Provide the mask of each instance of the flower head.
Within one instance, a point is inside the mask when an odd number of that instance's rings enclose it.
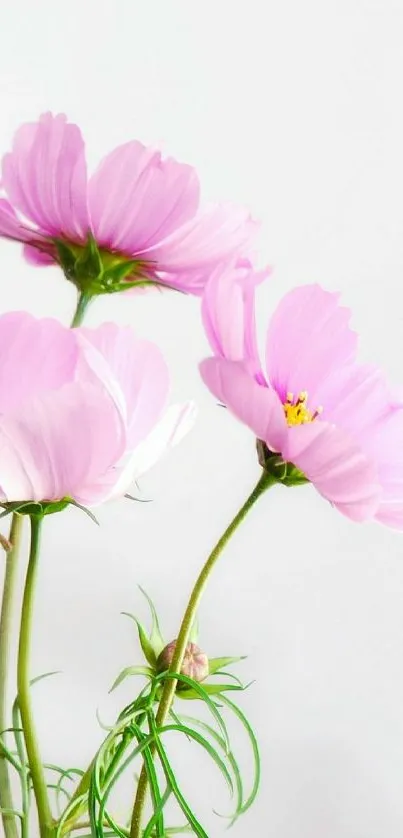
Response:
[[[69,499],[88,506],[93,506],[127,491],[134,479],[148,468],[189,429],[194,419],[194,406],[187,404],[165,409],[169,386],[169,375],[164,359],[158,347],[147,341],[136,338],[131,329],[107,323],[97,328],[69,330],[56,321],[48,319],[38,320],[23,311],[1,315],[0,323],[0,504],[20,501],[53,502]]]
[[[186,648],[180,672],[184,675],[197,682],[202,682],[208,677],[210,673],[208,656],[195,643],[189,642]],[[162,651],[157,660],[157,672],[162,673],[169,669],[173,660],[176,646],[176,641],[171,641]]]
[[[170,286],[189,293],[200,294],[208,277],[216,265],[232,257],[248,244],[255,227],[244,210],[226,204],[200,210],[199,184],[195,169],[171,158],[161,159],[161,153],[134,140],[118,147],[106,156],[92,176],[87,178],[84,144],[79,128],[67,122],[65,116],[46,113],[36,123],[24,124],[16,133],[12,151],[3,158],[1,185],[6,195],[0,201],[0,235],[23,242],[25,255],[32,263],[45,265],[60,262],[68,278],[88,294],[107,293],[126,287],[154,283]]]
[[[330,293],[315,285],[299,287],[285,295],[269,323],[266,341],[266,372],[258,356],[254,319],[254,293],[257,277],[251,268],[229,268],[223,277],[217,272],[206,286],[203,302],[204,326],[216,357],[201,362],[201,375],[212,393],[252,430],[257,437],[260,463],[288,486],[308,481],[343,514],[356,521],[374,518],[383,523],[403,530],[403,407],[391,392],[382,373],[376,367],[356,363],[357,336],[349,327],[350,311],[339,305],[337,294]]]

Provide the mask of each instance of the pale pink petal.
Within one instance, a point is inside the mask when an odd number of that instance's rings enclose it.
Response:
[[[394,528],[403,530],[403,410],[401,406],[389,411],[388,415],[373,431],[372,443],[377,462],[379,478],[382,488],[381,502],[376,517],[378,521]]]
[[[196,213],[199,200],[199,185],[195,170],[172,159],[162,160],[159,152],[144,146],[139,141],[132,141],[117,148],[103,160],[98,170],[91,179],[89,185],[89,202],[95,237],[100,244],[134,256],[169,235]]]
[[[56,320],[48,319],[37,320],[26,312],[11,312],[0,316],[0,413],[12,411],[23,406],[34,397],[48,390],[54,390],[73,379],[77,360],[78,352],[74,333],[63,326]]]
[[[242,364],[219,358],[210,358],[203,361],[200,365],[200,371],[204,382],[216,398],[231,410],[240,421],[244,423],[253,431],[257,438],[265,441],[269,448],[274,451],[281,451],[287,432],[287,428],[283,408],[276,394],[272,389],[259,385],[254,378],[247,372]]]
[[[369,365],[349,364],[333,372],[322,384],[315,394],[311,404],[313,408],[320,405],[324,408],[321,418],[334,424],[343,429],[352,437],[358,439],[363,450],[373,453],[372,439],[379,422],[387,417],[396,400],[391,391],[384,374],[380,369]]]
[[[54,265],[55,264],[55,260],[49,252],[42,250],[37,247],[33,246],[29,244],[25,244],[23,248],[23,253],[24,257],[29,264],[35,267]]]
[[[381,491],[375,462],[363,452],[358,443],[354,441],[342,430],[325,422],[317,421],[288,428],[287,438],[282,450],[283,459],[297,466],[315,486],[317,490],[347,517],[356,521],[362,521],[374,517],[379,506]]]
[[[248,255],[247,250],[258,226],[243,209],[229,205],[219,205],[200,213],[159,244],[144,251],[143,256],[155,263],[157,269],[172,278],[172,284],[179,289],[186,291],[190,289],[195,293],[201,293],[208,278],[217,265],[234,258],[242,251]]]
[[[6,199],[2,198],[0,200],[0,236],[23,242],[27,241],[31,241],[34,236],[34,231],[31,231],[22,225],[10,203]]]
[[[265,383],[259,359],[257,344],[255,317],[255,290],[257,285],[270,274],[270,270],[254,272],[249,262],[227,267],[220,267],[215,270],[205,287],[202,300],[202,315],[205,331],[215,355],[234,361],[245,361],[260,382]]]
[[[131,462],[132,475],[131,480],[136,479],[155,465],[158,461],[184,438],[194,426],[197,415],[197,407],[192,401],[182,404],[176,404],[168,407],[163,416],[143,441],[136,447]]]
[[[125,447],[125,439],[121,432],[121,424],[113,402],[102,389],[71,382],[57,391],[44,394],[30,403],[24,413],[0,417],[0,484],[8,501],[27,500],[57,500],[68,496],[80,501],[84,495],[89,505],[93,499],[86,490],[87,484],[95,485],[122,455]]]
[[[310,399],[324,383],[329,375],[343,365],[353,361],[356,353],[357,335],[349,328],[350,311],[338,305],[338,295],[324,291],[319,285],[310,285],[297,288],[285,295],[270,322],[267,337],[267,369],[270,381],[282,400],[285,400],[288,391],[296,395],[302,391],[307,391]]]
[[[64,115],[53,116],[49,113],[42,115],[39,122],[26,124],[20,127],[15,136],[12,152],[3,157],[2,183],[12,204],[28,218],[38,225],[40,232],[49,236],[62,236],[80,241],[86,238],[90,228],[87,206],[87,192],[86,169],[83,139],[78,127],[72,124],[68,124]]]
[[[130,449],[146,436],[160,417],[166,403],[169,389],[169,372],[163,356],[158,347],[149,341],[137,338],[131,328],[123,328],[111,323],[106,323],[95,329],[80,328],[75,331],[81,347],[84,362],[80,367],[79,376],[80,380],[98,380],[108,391],[114,400],[127,428],[127,444]]]

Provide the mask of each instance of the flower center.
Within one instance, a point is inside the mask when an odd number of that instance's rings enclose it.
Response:
[[[301,391],[295,400],[293,393],[287,393],[286,401],[283,405],[284,411],[288,426],[293,426],[308,423],[314,421],[317,417],[322,412],[323,408],[321,407],[316,408],[313,412],[308,408],[308,393],[305,391]]]

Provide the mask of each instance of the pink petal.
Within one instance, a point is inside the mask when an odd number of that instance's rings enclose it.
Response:
[[[192,402],[170,406],[159,421],[144,440],[138,445],[133,455],[131,463],[132,472],[131,479],[133,481],[153,467],[158,461],[184,438],[194,426],[197,415],[197,406]]]
[[[382,488],[382,495],[380,505],[376,517],[379,522],[403,531],[403,410],[401,406],[390,410],[386,418],[378,424],[373,435],[372,442],[377,462],[379,478]]]
[[[171,284],[180,290],[201,293],[210,274],[219,264],[234,258],[248,247],[256,231],[257,225],[243,209],[229,205],[220,205],[200,213],[159,244],[144,251],[144,258],[148,258],[155,263],[159,271],[166,273]]]
[[[115,406],[108,396],[100,389],[77,383],[69,383],[56,392],[46,393],[31,402],[24,413],[17,415],[8,415],[0,418],[0,484],[8,501],[27,500],[56,500],[68,496],[80,501],[84,495],[87,503],[91,504],[92,498],[86,490],[87,484],[95,486],[122,455],[125,443]],[[97,491],[96,500],[100,499]]]
[[[285,460],[297,466],[315,486],[319,492],[333,504],[345,515],[354,521],[362,521],[373,517],[378,509],[381,492],[375,464],[345,432],[333,425],[320,421],[289,428],[282,454]]]
[[[269,448],[274,451],[281,451],[286,436],[287,430],[283,408],[276,394],[272,389],[259,385],[253,377],[247,372],[242,364],[219,358],[210,358],[203,361],[200,365],[200,371],[204,382],[216,398],[230,409],[240,421],[247,425],[254,433],[258,439],[265,441]]]
[[[61,325],[58,321],[50,319],[37,320],[26,312],[12,312],[0,316],[0,413],[12,411],[24,405],[34,397],[49,390],[54,390],[73,379],[78,353],[74,333]]]
[[[298,287],[284,296],[270,322],[267,337],[267,368],[270,381],[282,400],[285,400],[287,392],[291,392],[295,395],[302,391],[308,391],[310,400],[324,383],[329,375],[343,365],[353,361],[356,353],[357,335],[349,329],[350,310],[338,306],[338,295],[327,292],[317,285]]]
[[[205,331],[215,355],[234,361],[245,361],[260,382],[264,384],[264,377],[260,367],[257,344],[255,317],[255,288],[271,271],[253,272],[250,263],[227,267],[220,267],[213,273],[204,290],[202,301],[202,315]]]
[[[55,259],[47,252],[29,244],[25,244],[23,248],[23,253],[24,257],[29,264],[35,267],[49,266],[55,264]]]
[[[22,225],[10,203],[4,199],[0,199],[0,236],[16,240],[22,242],[31,241],[35,236],[35,231],[31,231]]]
[[[111,323],[106,323],[95,329],[80,328],[75,330],[82,349],[84,363],[80,367],[79,376],[81,380],[96,380],[102,383],[114,400],[127,428],[127,445],[129,449],[134,448],[150,431],[161,415],[167,399],[169,387],[169,372],[162,353],[156,345],[146,340],[138,339],[131,328],[123,328]]]
[[[322,418],[344,429],[350,436],[359,440],[361,447],[372,452],[372,438],[374,430],[378,424],[389,412],[394,399],[383,373],[380,369],[370,365],[349,364],[333,372],[322,384],[315,394],[311,405],[315,407],[319,404],[323,407]]]
[[[130,489],[136,479],[153,467],[171,448],[177,445],[192,428],[196,419],[197,409],[193,402],[180,405],[173,405],[166,410],[163,417],[133,451],[128,453],[118,465],[120,472],[118,481],[114,484],[108,500],[122,495]]]
[[[41,116],[39,122],[26,124],[20,127],[15,136],[13,150],[3,158],[2,182],[12,204],[28,218],[37,224],[42,233],[49,236],[61,236],[80,241],[86,238],[90,228],[87,206],[86,168],[83,139],[77,126],[66,122],[66,117],[61,114],[54,116],[48,113]]]
[[[98,170],[91,179],[89,185],[89,202],[95,237],[100,244],[134,256],[165,238],[196,213],[199,200],[199,185],[195,170],[172,159],[162,160],[159,152],[146,147],[136,140],[117,148],[103,160]]]

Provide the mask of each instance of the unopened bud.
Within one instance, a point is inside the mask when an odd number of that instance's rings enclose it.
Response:
[[[209,663],[207,655],[194,643],[190,642],[187,645],[182,664],[180,674],[184,675],[197,682],[203,681],[209,674]],[[168,644],[159,655],[157,662],[157,669],[159,673],[167,671],[171,664],[174,656],[176,644],[176,640]]]

